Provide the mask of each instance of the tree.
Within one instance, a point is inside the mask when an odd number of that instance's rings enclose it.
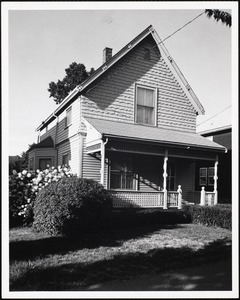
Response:
[[[207,10],[206,8],[205,13],[209,19],[210,18],[212,17],[218,22],[220,19],[221,21],[221,22],[227,26],[231,27],[232,23],[231,16],[232,15],[226,12],[222,11],[221,11],[217,9],[212,9],[214,10],[208,9]]]
[[[49,85],[48,91],[50,92],[50,96],[48,97],[53,97],[54,101],[58,104],[62,102],[65,97],[78,85],[80,84],[88,78],[94,71],[92,67],[89,72],[84,65],[84,64],[74,62],[66,69],[65,70],[66,76],[62,79],[64,80],[59,80],[55,83],[56,82],[50,82]]]

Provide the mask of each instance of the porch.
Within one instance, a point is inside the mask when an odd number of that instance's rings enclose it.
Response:
[[[117,208],[126,207],[161,208],[165,209],[172,208],[176,208],[181,209],[183,201],[192,202],[188,195],[195,192],[199,193],[198,205],[213,205],[217,204],[218,196],[217,188],[218,152],[222,152],[226,149],[196,134],[188,133],[183,133],[157,128],[150,128],[132,124],[127,124],[103,120],[91,119],[85,121],[87,132],[85,153],[97,161],[100,175],[100,182],[105,188],[109,190],[113,198],[113,206]],[[208,162],[208,168],[201,167],[200,173],[196,170],[197,162]],[[199,185],[207,187],[205,192],[204,187],[200,193]],[[196,178],[197,171],[199,178]]]

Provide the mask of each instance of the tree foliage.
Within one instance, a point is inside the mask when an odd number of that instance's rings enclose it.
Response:
[[[212,17],[218,22],[220,19],[221,21],[221,22],[227,26],[231,27],[232,23],[231,14],[227,13],[228,12],[221,11],[217,9],[207,9],[206,8],[205,13],[209,19],[210,18]]]
[[[85,65],[80,63],[73,62],[73,63],[69,65],[69,67],[65,69],[66,76],[61,80],[59,80],[55,83],[56,82],[50,82],[49,85],[48,91],[50,92],[50,96],[48,97],[53,97],[54,101],[58,104],[62,102],[65,97],[78,85],[80,84],[88,78],[94,71],[93,67],[92,69],[91,67],[90,71],[87,71]]]

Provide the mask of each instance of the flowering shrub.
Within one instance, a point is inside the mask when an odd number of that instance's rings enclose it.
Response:
[[[12,175],[9,176],[9,200],[10,226],[29,224],[33,222],[33,206],[37,195],[41,189],[45,187],[52,182],[56,182],[63,177],[69,177],[73,176],[72,172],[68,166],[60,166],[57,168],[48,166],[47,169],[42,171],[38,170],[35,172],[31,172],[24,170],[18,173],[14,170],[12,171]]]

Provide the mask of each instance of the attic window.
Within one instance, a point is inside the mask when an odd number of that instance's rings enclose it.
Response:
[[[146,48],[144,48],[144,59],[150,60],[151,59],[150,54],[150,49]]]

